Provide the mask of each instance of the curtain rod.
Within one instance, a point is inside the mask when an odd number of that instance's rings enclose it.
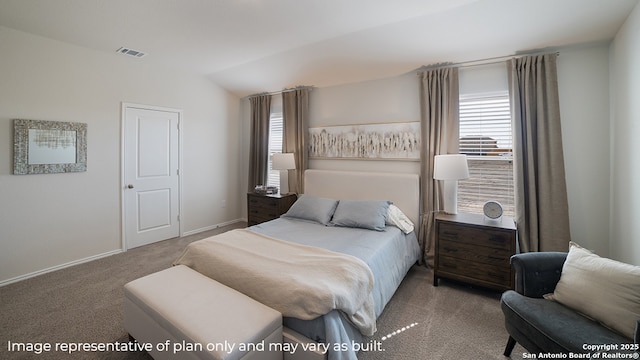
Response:
[[[259,96],[272,95],[276,95],[284,93],[302,89],[307,89],[311,90],[315,87],[313,86],[296,86],[298,87],[289,88],[285,88],[279,91],[267,92],[258,93],[246,96],[244,97],[248,99]]]
[[[522,57],[527,56],[531,56],[556,53],[556,57],[560,55],[560,51],[539,51],[537,52],[525,53],[510,55],[487,58],[483,59],[466,61],[455,63],[438,63],[430,65],[425,65],[415,70],[419,72],[421,71],[439,69],[437,68],[456,67],[469,67],[485,65],[499,63],[509,59]]]

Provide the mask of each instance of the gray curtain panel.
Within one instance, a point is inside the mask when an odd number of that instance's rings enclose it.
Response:
[[[557,54],[534,55],[508,60],[509,80],[512,113],[514,149],[514,177],[516,192],[516,222],[518,227],[520,248],[521,252],[540,251],[568,251],[570,233],[563,153],[556,62]]]
[[[435,235],[434,222],[435,212],[442,207],[442,192],[437,181],[433,179],[434,156],[441,154],[453,154],[458,153],[459,123],[459,94],[458,69],[454,67],[445,67],[417,73],[420,79],[421,133],[422,144],[421,165],[421,197],[422,214],[419,235],[419,239],[424,260],[432,267],[431,246]]]
[[[267,183],[268,173],[268,150],[269,130],[271,95],[258,95],[250,98],[251,110],[251,134],[249,168],[248,190],[253,191],[256,185],[263,185]]]
[[[289,191],[298,194],[304,192],[304,172],[308,166],[307,137],[308,129],[309,107],[309,96],[310,88],[297,88],[290,91],[286,91],[282,93],[283,103],[283,131],[284,137],[283,152],[288,153],[294,153],[296,169],[289,171]]]

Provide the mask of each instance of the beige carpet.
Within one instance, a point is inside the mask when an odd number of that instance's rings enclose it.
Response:
[[[439,287],[433,287],[433,272],[423,267],[414,266],[378,320],[378,331],[373,339],[380,341],[384,336],[412,324],[417,324],[382,341],[382,348],[386,351],[361,352],[358,358],[362,360],[400,359],[508,359],[502,355],[508,336],[504,327],[504,319],[499,302],[500,294],[489,290],[475,289],[468,286],[441,280]],[[512,354],[511,359],[522,359],[523,348],[517,345]]]
[[[190,242],[244,225],[241,223],[183,238],[173,239],[134,249],[130,251],[32,278],[0,288],[0,359],[151,359],[145,352],[90,352],[78,351],[71,354],[52,350],[36,355],[37,345],[31,351],[9,351],[9,344],[66,343],[104,343],[127,342],[128,338],[123,326],[123,285],[132,280],[168,267],[179,255],[184,247]],[[499,293],[473,288],[441,280],[441,286],[433,287],[431,271],[423,267],[414,266],[378,321],[378,333],[366,344],[373,351],[359,352],[359,359],[506,359],[502,354],[507,337],[499,304]],[[524,350],[518,345],[512,354],[512,359],[521,359]],[[382,341],[382,337],[398,330],[396,334]]]

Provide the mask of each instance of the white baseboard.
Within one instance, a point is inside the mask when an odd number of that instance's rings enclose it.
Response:
[[[187,236],[197,234],[202,232],[211,230],[219,228],[225,226],[233,224],[244,221],[246,222],[246,219],[237,219],[229,221],[210,226],[198,229],[187,231],[182,234],[182,236]]]
[[[0,287],[13,283],[58,270],[106,257],[114,255],[123,252],[122,248],[115,250],[100,254],[58,265],[8,279],[4,280],[0,280]],[[243,219],[237,219],[199,229],[189,231],[184,233],[182,236],[186,236],[196,234],[202,232],[219,228],[225,226],[244,221],[247,221]]]
[[[122,249],[115,250],[100,254],[58,265],[19,276],[5,280],[0,280],[0,287],[13,283],[31,278],[40,275],[58,270],[80,264],[121,253],[123,252]]]

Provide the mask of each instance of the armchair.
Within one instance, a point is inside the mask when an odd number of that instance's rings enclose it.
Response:
[[[557,302],[544,299],[543,295],[554,291],[560,278],[567,253],[555,252],[519,253],[510,258],[515,272],[515,290],[506,291],[501,298],[501,307],[505,317],[505,327],[510,336],[503,354],[509,357],[517,342],[530,353],[575,354],[593,353],[595,349],[584,346],[602,344],[633,344],[639,340],[640,318],[635,330],[635,339],[629,339],[617,333]]]

